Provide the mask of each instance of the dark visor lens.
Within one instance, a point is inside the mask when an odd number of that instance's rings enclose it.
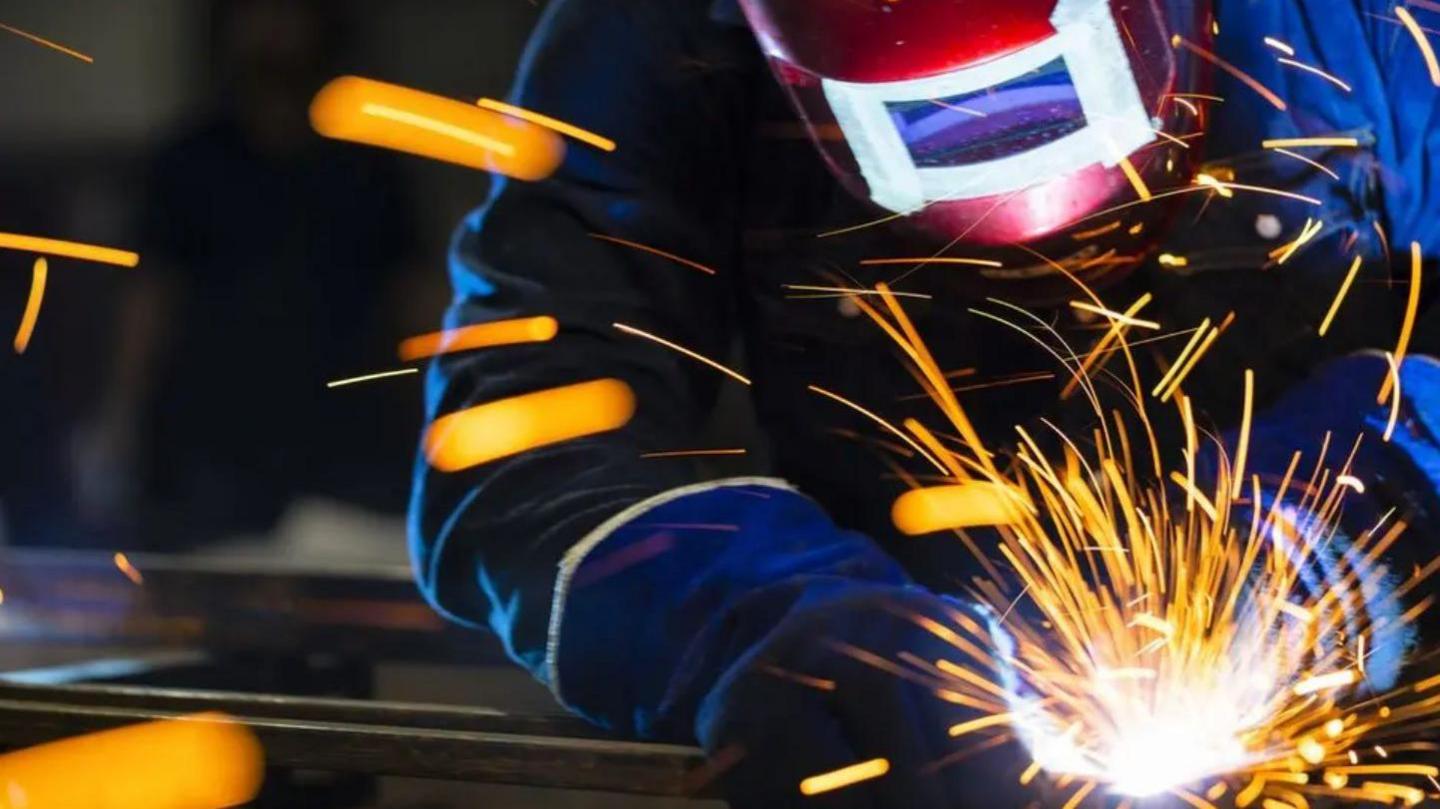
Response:
[[[982,163],[1030,151],[1084,128],[1087,122],[1064,58],[1058,58],[1043,66],[1002,84],[984,90],[948,97],[885,103],[887,109],[918,168],[954,167]]]

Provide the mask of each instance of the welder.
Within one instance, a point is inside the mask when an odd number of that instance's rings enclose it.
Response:
[[[995,618],[965,598],[974,562],[951,533],[901,538],[889,517],[894,497],[931,472],[860,413],[815,394],[812,385],[899,420],[930,413],[885,335],[845,296],[814,289],[894,287],[989,442],[1009,442],[1015,425],[1054,415],[1068,374],[1027,336],[970,313],[993,298],[1024,304],[1083,351],[1109,324],[1065,304],[1089,285],[1117,309],[1153,292],[1151,315],[1171,329],[1228,323],[1184,385],[1196,409],[1222,430],[1239,419],[1243,368],[1255,369],[1259,404],[1276,406],[1256,418],[1253,470],[1278,475],[1296,448],[1315,461],[1324,434],[1368,436],[1353,469],[1370,483],[1344,530],[1394,507],[1421,526],[1433,511],[1440,453],[1428,427],[1440,372],[1422,356],[1437,336],[1424,309],[1402,371],[1401,435],[1381,443],[1385,411],[1375,400],[1389,364],[1371,349],[1393,349],[1406,306],[1412,241],[1428,262],[1440,240],[1440,197],[1433,195],[1436,95],[1419,43],[1381,0],[666,0],[555,0],[534,33],[511,101],[616,139],[613,154],[576,145],[551,180],[500,184],[456,234],[450,268],[456,294],[446,328],[545,314],[561,324],[554,340],[443,355],[429,372],[429,417],[588,380],[618,378],[634,391],[639,411],[624,428],[548,445],[461,470],[436,470],[421,453],[412,512],[412,549],[422,589],[447,616],[497,633],[511,653],[573,710],[621,734],[701,743],[735,807],[1019,806],[1012,747],[958,751],[945,729],[974,710],[937,699],[932,686],[883,662],[937,660],[949,647],[925,622]],[[765,477],[697,468],[690,451],[727,377],[679,353],[613,328],[623,322],[715,360],[742,362],[769,463]],[[810,797],[796,786],[806,777],[880,757],[890,764],[885,776]],[[1324,340],[1315,334],[1356,256],[1363,265]],[[1264,140],[1323,137],[1345,146],[1264,149]],[[1372,679],[1393,679],[1398,653],[1373,660]],[[1173,357],[1180,344],[1158,342],[1155,354]]]

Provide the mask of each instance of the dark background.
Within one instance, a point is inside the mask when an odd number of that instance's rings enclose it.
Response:
[[[143,257],[135,271],[64,259],[52,260],[47,295],[29,351],[19,357],[8,347],[29,291],[32,256],[0,250],[0,526],[9,544],[233,553],[262,547],[295,555],[403,559],[403,512],[421,404],[419,375],[328,391],[327,380],[398,367],[393,348],[405,336],[436,328],[446,296],[444,251],[454,223],[484,198],[489,178],[480,172],[318,139],[303,125],[304,106],[327,77],[350,72],[464,99],[503,95],[540,7],[523,0],[0,0],[0,20],[94,56],[90,65],[0,31],[0,230],[136,249]]]

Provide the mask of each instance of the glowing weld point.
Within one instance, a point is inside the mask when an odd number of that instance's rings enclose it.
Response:
[[[817,795],[883,776],[889,772],[890,765],[887,759],[877,758],[832,771],[808,777],[800,782],[799,789],[802,794],[808,796]]]
[[[1297,696],[1303,696],[1317,692],[1339,688],[1354,684],[1358,679],[1358,673],[1351,668],[1339,671],[1309,677],[1295,684],[1292,689],[1293,693]]]
[[[124,553],[116,552],[113,558],[114,563],[120,571],[136,585],[143,585],[143,577],[139,570],[133,566]]]

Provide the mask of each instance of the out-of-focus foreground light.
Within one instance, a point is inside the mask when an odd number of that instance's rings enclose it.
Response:
[[[971,482],[963,484],[940,486],[912,490],[901,495],[892,505],[892,521],[903,534],[914,536],[944,530],[970,527],[1003,525],[1015,522],[1024,510],[1022,496],[997,484],[986,482]]]
[[[617,429],[628,423],[634,413],[636,405],[634,393],[626,383],[615,379],[601,379],[508,398],[473,407],[436,419],[423,437],[426,456],[433,467],[446,472],[458,471],[542,446]]]
[[[0,756],[0,806],[10,809],[218,809],[246,804],[257,794],[263,778],[263,754],[259,743],[245,726],[219,713],[206,713],[182,718],[141,724],[49,743]]]
[[[531,181],[545,178],[554,172],[563,159],[565,147],[562,136],[542,126],[465,103],[401,86],[353,76],[344,76],[331,81],[317,93],[310,107],[312,127],[322,136],[400,151]]]

